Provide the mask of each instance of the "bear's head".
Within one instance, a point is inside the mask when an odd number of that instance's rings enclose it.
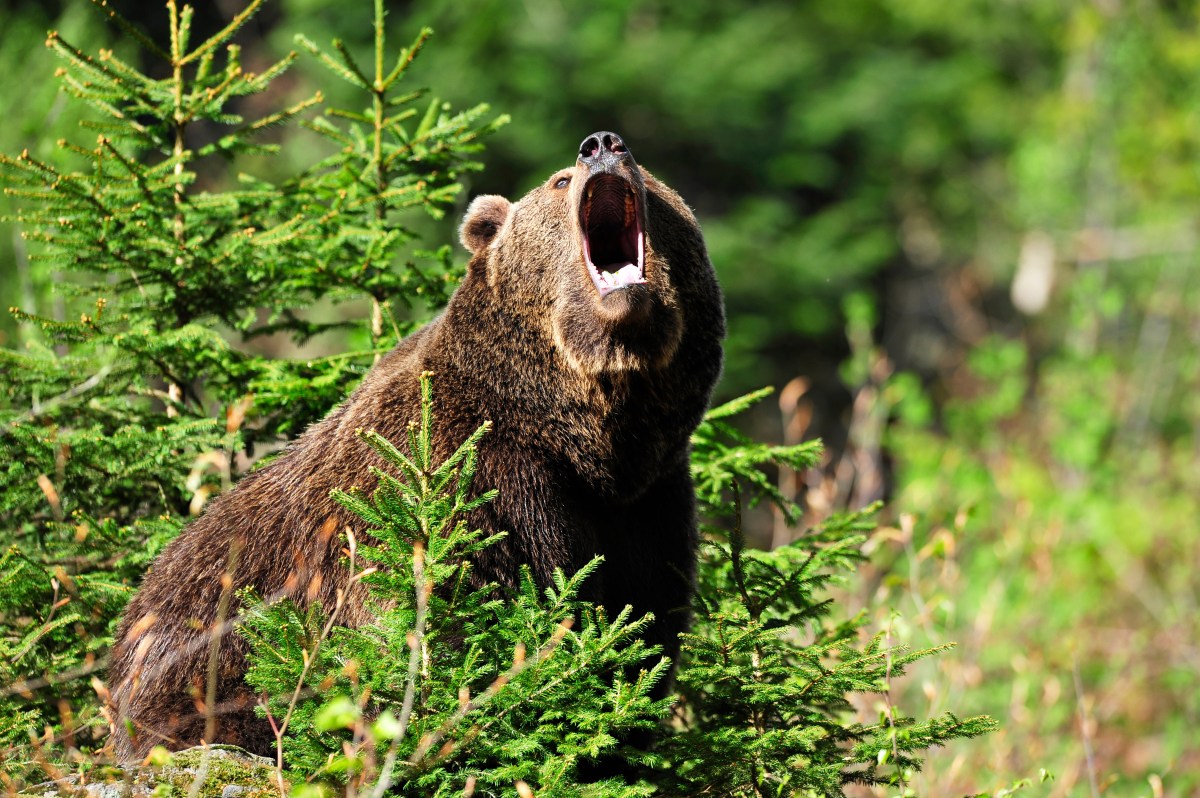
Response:
[[[696,220],[679,196],[638,166],[622,138],[610,132],[598,132],[584,139],[574,166],[558,171],[516,203],[496,195],[479,196],[470,205],[460,229],[461,242],[473,254],[464,287],[474,283],[472,293],[485,292],[523,325],[536,325],[573,370],[592,375],[660,368],[673,358],[684,332],[689,295],[695,293],[719,295]]]

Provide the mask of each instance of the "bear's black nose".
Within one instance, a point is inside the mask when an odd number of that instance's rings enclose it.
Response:
[[[614,166],[624,160],[632,160],[632,156],[621,137],[615,133],[607,131],[600,131],[587,136],[579,147],[579,161],[589,168],[591,172],[608,171],[605,167]]]

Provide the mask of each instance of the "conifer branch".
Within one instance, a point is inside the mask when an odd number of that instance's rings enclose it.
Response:
[[[61,404],[67,403],[99,386],[113,370],[113,364],[106,364],[90,377],[66,391],[49,399],[38,402],[35,406],[21,415],[8,420],[3,428],[0,428],[0,434],[10,434],[11,428],[27,423],[40,416],[53,410]]]
[[[573,625],[572,619],[566,618],[559,624],[548,642],[536,651],[532,657],[526,656],[523,647],[519,647],[514,654],[512,666],[494,680],[482,693],[466,701],[460,701],[459,706],[436,731],[423,737],[408,761],[409,767],[418,768],[430,751],[448,737],[465,719],[471,712],[485,707],[502,691],[516,680],[523,672],[544,662],[561,644]],[[541,692],[546,694],[590,663],[580,662],[574,671],[564,674],[558,680],[542,685]],[[498,722],[507,709],[489,721],[489,725]],[[536,700],[537,695],[528,697]]]
[[[128,35],[135,40],[149,52],[165,61],[169,61],[171,57],[152,40],[109,5],[108,0],[92,0],[93,7],[100,11],[108,20],[119,27]]]
[[[230,39],[247,21],[255,15],[265,0],[249,0],[247,6],[241,11],[223,28],[191,52],[184,56],[181,49],[175,48],[173,43],[172,61],[184,66],[212,51],[216,48]],[[168,0],[170,6],[174,7],[174,0]]]
[[[421,29],[417,37],[410,46],[402,50],[393,69],[383,81],[385,86],[389,86],[402,76],[405,71],[409,68],[433,32],[431,28],[426,27]]]

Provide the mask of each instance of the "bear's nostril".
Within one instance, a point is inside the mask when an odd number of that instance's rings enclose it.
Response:
[[[610,133],[605,133],[603,139],[604,149],[615,154],[621,154],[627,151],[622,140],[618,135]]]
[[[586,158],[594,157],[600,149],[601,145],[599,140],[596,137],[592,136],[584,140],[581,146],[580,151],[581,157]]]

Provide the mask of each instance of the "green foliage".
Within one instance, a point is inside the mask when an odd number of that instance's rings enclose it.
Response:
[[[146,65],[108,49],[90,55],[52,31],[46,44],[62,64],[58,79],[93,139],[86,144],[63,138],[50,156],[31,150],[0,156],[0,171],[39,272],[51,276],[72,310],[60,318],[14,311],[29,332],[25,350],[0,349],[0,531],[6,577],[0,583],[0,678],[6,695],[0,734],[17,741],[32,730],[88,748],[103,734],[97,698],[87,678],[99,668],[121,608],[152,557],[213,494],[229,486],[243,454],[269,448],[324,415],[411,322],[392,318],[389,301],[420,308],[442,302],[455,278],[448,252],[412,253],[406,213],[442,214],[484,136],[495,128],[483,105],[454,115],[441,102],[417,102],[420,92],[397,92],[418,47],[406,48],[391,72],[360,88],[376,115],[332,111],[307,124],[339,147],[311,167],[275,183],[235,172],[236,166],[279,149],[269,137],[320,102],[319,94],[264,113],[249,97],[267,94],[298,56],[292,53],[258,73],[247,71],[231,38],[258,11],[262,0],[251,1],[226,27],[200,43],[191,42],[192,9],[167,2],[170,42],[162,47],[98,2],[141,52]],[[364,332],[367,350],[293,364],[265,357],[247,348],[269,332],[303,340],[335,326]],[[332,321],[311,311],[320,300],[338,303]],[[382,60],[385,44],[380,27],[376,44]]]
[[[421,424],[410,429],[406,451],[368,431],[359,434],[392,468],[375,472],[380,485],[370,497],[337,491],[334,497],[370,525],[370,542],[349,540],[352,579],[369,585],[378,620],[354,630],[334,626],[340,608],[302,612],[289,602],[254,606],[242,632],[252,644],[250,683],[263,695],[283,759],[294,779],[350,789],[459,794],[466,788],[497,791],[520,780],[542,795],[576,795],[581,762],[602,757],[642,771],[637,787],[615,778],[588,785],[588,794],[842,795],[846,783],[900,785],[920,767],[925,749],[994,729],[989,718],[914,720],[891,706],[872,724],[857,720],[849,698],[854,693],[886,694],[907,666],[940,650],[911,651],[891,644],[886,631],[865,637],[865,616],[837,620],[828,587],[865,560],[861,548],[874,527],[878,507],[837,518],[775,552],[747,552],[737,521],[726,544],[708,543],[701,563],[695,624],[684,638],[675,719],[653,752],[618,745],[623,734],[655,728],[672,701],[652,701],[648,693],[669,665],[636,638],[650,618],[630,620],[627,609],[611,620],[575,596],[599,561],[539,592],[526,570],[518,588],[503,595],[495,585],[469,590],[470,555],[497,540],[469,530],[461,516],[492,494],[470,498],[475,444],[488,429],[484,425],[442,464],[430,461],[429,444],[433,413],[430,375],[423,376]],[[713,520],[741,510],[739,492],[786,503],[764,486],[761,464],[800,466],[816,457],[812,447],[766,448],[751,441],[722,442],[714,435],[727,418],[762,397],[762,391],[711,411],[695,438],[694,471],[710,489],[702,503]]]
[[[1156,420],[1148,402],[1139,430],[1137,404],[1125,397],[1171,389],[1130,379],[1152,363],[1136,362],[1110,345],[1101,358],[1073,350],[1042,358],[1030,383],[1027,348],[997,338],[981,347],[962,376],[971,392],[948,403],[945,429],[902,423],[890,433],[892,449],[900,453],[898,503],[917,514],[887,579],[889,602],[925,619],[902,634],[913,645],[950,637],[964,642],[961,660],[977,664],[973,672],[951,666],[925,669],[924,678],[947,685],[930,704],[969,686],[977,708],[1007,707],[1015,727],[1000,746],[966,750],[971,761],[1011,761],[1022,772],[1051,767],[1078,791],[1091,775],[1110,784],[1113,795],[1138,795],[1147,779],[1164,778],[1172,790],[1186,795],[1200,787],[1193,769],[1174,767],[1188,749],[1200,707],[1193,680],[1179,678],[1192,670],[1192,655],[1154,640],[1193,639],[1200,631],[1193,611],[1200,510],[1200,472],[1194,437],[1174,437],[1169,414]],[[1078,726],[1082,715],[1095,731],[1090,743],[1098,751],[1139,739],[1143,758],[1096,761],[1092,773],[1071,771],[1071,763],[1080,761],[1079,739],[1063,733]],[[1195,408],[1174,405],[1193,431],[1200,420]],[[1071,301],[1095,302],[1093,290],[1076,285]],[[1124,629],[1118,638],[1096,630]]]
[[[734,432],[720,420],[747,408],[766,394],[759,391],[712,410],[694,436],[693,468],[702,504],[710,520],[734,518],[725,543],[709,542],[702,550],[695,620],[684,640],[679,676],[681,730],[665,739],[661,751],[672,764],[667,789],[670,794],[771,795],[841,795],[845,784],[903,784],[922,763],[921,751],[953,739],[983,735],[997,725],[988,717],[961,720],[951,713],[923,722],[905,716],[890,704],[875,724],[853,720],[849,697],[855,693],[889,694],[892,679],[900,677],[908,664],[936,653],[945,646],[915,651],[892,645],[886,631],[866,637],[867,617],[836,618],[833,599],[822,596],[866,560],[861,548],[875,528],[878,506],[832,518],[788,545],[769,552],[747,550],[741,528],[742,491],[749,492],[749,502],[768,498],[791,519],[800,513],[758,469],[764,464],[797,468],[811,467],[819,457],[819,444],[767,448]],[[715,431],[730,435],[730,442],[718,442]],[[708,528],[714,539],[722,537],[718,529]]]
[[[796,506],[784,497],[762,469],[764,465],[784,466],[798,470],[810,468],[818,463],[821,452],[821,442],[813,441],[791,446],[770,445],[755,441],[733,427],[726,419],[744,411],[772,393],[772,388],[763,388],[710,410],[692,436],[693,454],[691,472],[697,491],[698,499],[712,516],[731,516],[740,512],[741,485],[746,484],[751,490],[749,498],[752,507],[764,498],[771,500],[784,514],[791,524],[795,524],[800,515]]]
[[[34,75],[48,75],[53,72],[56,59],[48,49],[41,46],[48,28],[54,27],[71,40],[94,40],[102,22],[86,4],[70,3],[58,9],[41,5],[27,6],[6,14],[5,34],[0,43],[0,73],[3,84],[0,90],[0,114],[7,122],[0,130],[0,152],[19,152],[26,148],[38,158],[62,165],[62,153],[55,145],[55,140],[77,127],[81,110],[62,101],[56,81],[30,79]],[[9,306],[18,305],[29,311],[40,305],[49,304],[49,288],[31,272],[27,248],[12,226],[1,221],[15,212],[17,204],[14,198],[0,194],[0,345],[14,346],[20,336],[20,322],[6,312]]]

